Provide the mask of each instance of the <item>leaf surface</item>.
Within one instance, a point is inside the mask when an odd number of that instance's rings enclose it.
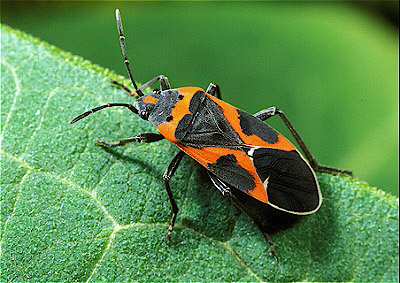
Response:
[[[71,126],[69,121],[82,112],[108,102],[122,102],[133,103],[133,99],[108,83],[113,79],[128,83],[111,72],[3,25],[1,31],[1,239],[0,245],[1,277],[4,281],[124,281],[132,280],[167,281],[398,281],[398,199],[350,177],[318,174],[324,199],[321,209],[316,213],[305,218],[292,229],[272,236],[280,260],[269,256],[269,248],[256,226],[213,187],[204,169],[186,156],[170,183],[180,210],[171,243],[163,242],[171,214],[171,209],[161,176],[177,149],[165,140],[150,144],[133,144],[120,148],[106,150],[93,144],[97,137],[112,141],[155,130],[152,126],[127,110],[114,108],[101,111]]]

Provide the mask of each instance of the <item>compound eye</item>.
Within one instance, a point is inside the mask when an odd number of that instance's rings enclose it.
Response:
[[[145,120],[148,120],[149,113],[146,111],[141,111],[139,114],[140,117]]]

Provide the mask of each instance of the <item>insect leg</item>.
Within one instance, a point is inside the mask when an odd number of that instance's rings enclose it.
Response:
[[[139,90],[133,91],[123,84],[120,83],[114,80],[112,80],[110,84],[115,85],[120,87],[130,95],[134,96],[136,98],[139,96],[137,92],[139,91],[141,92],[148,87],[158,81],[160,81],[161,89],[163,90],[167,90],[171,88],[169,83],[168,78],[162,75],[160,75],[156,77],[147,82],[137,89]]]
[[[149,143],[158,141],[164,138],[165,137],[160,134],[150,133],[143,133],[134,137],[122,139],[116,142],[106,142],[102,139],[98,139],[96,142],[97,145],[108,147],[123,146],[126,144],[133,142],[140,142]]]
[[[263,227],[259,223],[255,222],[259,229],[262,233],[264,238],[269,245],[270,247],[270,255],[278,258],[277,253],[275,251],[274,245],[269,235],[264,231]]]
[[[211,95],[215,96],[219,99],[221,99],[221,94],[220,89],[218,85],[213,83],[210,83],[210,84],[207,89],[206,92]]]
[[[151,85],[160,80],[161,90],[167,90],[171,88],[169,83],[168,78],[163,75],[160,75],[154,78],[142,85],[142,86],[138,89],[143,90],[147,88]]]
[[[275,107],[271,107],[263,110],[253,115],[263,121],[264,121],[273,116],[278,114],[281,118],[292,134],[296,140],[300,147],[302,151],[305,155],[310,164],[313,169],[318,171],[330,173],[344,173],[352,175],[352,171],[345,170],[329,167],[319,165],[307,147],[303,140],[295,129],[292,124],[282,110]]]
[[[130,95],[135,97],[136,99],[138,96],[137,94],[136,91],[133,91],[129,88],[123,84],[118,82],[114,80],[111,80],[111,84],[122,88],[122,89]]]
[[[230,186],[223,181],[221,180],[217,177],[216,176],[209,173],[209,175],[214,185],[219,185],[219,187],[223,187],[226,192],[226,193],[222,195],[226,195],[230,197],[233,202],[238,206],[240,210],[249,216],[257,226],[263,235],[264,238],[270,247],[270,255],[272,255],[278,258],[276,253],[275,250],[274,245],[271,239],[263,225],[254,217],[253,218],[251,214],[248,213],[251,212],[238,198],[235,194],[235,188],[230,188]]]
[[[167,168],[163,176],[163,178],[166,190],[172,207],[172,218],[171,218],[167,234],[165,240],[168,241],[170,240],[172,231],[179,209],[173,196],[172,192],[170,188],[169,182],[179,165],[182,159],[185,154],[183,151],[180,151],[173,159]]]

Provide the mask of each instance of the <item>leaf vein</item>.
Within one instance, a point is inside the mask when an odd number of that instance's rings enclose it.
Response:
[[[24,272],[22,267],[16,264],[16,262],[10,259],[3,254],[1,254],[0,257],[3,257],[6,261],[12,265],[17,269],[20,276],[25,278],[27,282],[28,282],[30,278],[27,276],[25,272]],[[12,282],[16,281],[14,280],[17,275],[16,275],[12,278],[7,279],[7,282]]]
[[[88,149],[88,145],[90,141],[90,139],[88,138],[82,151],[78,153],[80,154],[79,155],[73,165],[73,166],[70,171],[69,177],[73,177],[72,176],[75,172],[76,167],[79,162],[81,158],[83,153]],[[95,101],[97,101],[99,105],[104,104],[101,100],[99,100],[97,96],[95,96],[93,92],[90,91],[83,87],[77,87],[75,88],[81,90],[85,93],[89,94],[93,97]],[[95,129],[95,127],[94,127],[89,131],[85,131],[88,137],[90,137]]]
[[[24,150],[21,157],[23,160],[26,154],[24,153],[28,152],[28,150],[32,143],[35,139],[35,137],[40,129],[43,123],[45,117],[44,112],[42,116],[41,114],[41,118],[37,126],[33,131],[30,136],[29,140],[26,142]],[[48,96],[43,110],[46,111],[49,105],[49,102],[54,95],[59,89],[56,86],[56,88],[52,90]]]
[[[99,268],[104,258],[107,253],[111,248],[113,242],[115,238],[117,233],[121,230],[121,226],[117,225],[115,225],[113,230],[108,239],[106,246],[103,251],[99,258],[99,260],[94,264],[94,268],[85,282],[87,283],[91,281],[91,279],[97,271]]]
[[[184,229],[188,230],[209,241],[210,242],[215,243],[219,245],[231,254],[238,263],[248,272],[250,276],[254,277],[258,282],[264,282],[241,258],[236,252],[229,244],[228,242],[224,242],[216,240],[207,236],[200,232],[181,223],[176,223],[173,229]],[[123,230],[130,229],[136,227],[168,227],[170,223],[131,223],[126,225],[120,226],[119,230]]]
[[[84,193],[90,197],[97,205],[103,212],[108,219],[109,219],[113,226],[117,226],[118,224],[116,221],[103,205],[101,202],[94,193],[84,188],[72,181],[63,177],[61,177],[50,172],[44,171],[40,169],[31,166],[25,161],[21,158],[14,155],[8,152],[6,152],[2,149],[0,147],[0,154],[2,154],[18,162],[25,168],[39,174],[42,174],[48,177],[56,180],[60,182],[76,189]]]
[[[4,240],[7,230],[9,221],[14,217],[16,211],[17,205],[18,202],[22,193],[22,189],[21,188],[24,181],[29,175],[32,172],[29,170],[27,170],[23,177],[21,179],[18,184],[18,190],[16,198],[14,203],[12,212],[5,222],[4,225],[1,237],[0,244],[0,255],[4,254],[3,253],[2,249],[3,247]]]
[[[18,97],[20,96],[21,92],[20,82],[17,75],[16,70],[13,66],[6,61],[2,60],[0,62],[10,69],[11,72],[14,79],[15,85],[15,89],[16,87],[14,98],[10,108],[0,136],[0,144],[1,144],[6,130],[8,125],[11,118],[11,115],[15,110],[16,105]]]

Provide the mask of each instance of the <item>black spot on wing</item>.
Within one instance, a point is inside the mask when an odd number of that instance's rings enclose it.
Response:
[[[308,212],[317,208],[320,202],[317,182],[310,168],[297,151],[283,151],[275,149],[265,148],[259,148],[254,150],[253,159],[256,170],[262,181],[264,181],[269,177],[267,191],[269,202],[281,208],[295,212]]]
[[[202,148],[206,146],[215,146],[232,148],[236,148],[243,145],[243,142],[238,135],[233,129],[225,117],[221,107],[203,93],[205,97],[201,102],[201,104],[193,114],[194,118],[187,133],[182,141],[184,143],[188,146],[196,148]],[[190,107],[194,108],[191,101]],[[197,102],[193,102],[193,105],[197,105]],[[198,94],[201,95],[202,91]]]
[[[179,139],[180,140],[184,138],[187,133],[188,129],[190,126],[193,116],[194,115],[189,114],[185,114],[179,122],[175,131],[175,138]]]
[[[255,184],[255,180],[253,176],[245,169],[238,164],[235,155],[231,154],[228,154],[217,159],[216,163],[208,163],[208,169],[219,178],[225,182],[245,192],[247,192],[254,189],[256,185]]]
[[[271,144],[278,142],[278,133],[271,127],[259,119],[246,112],[242,110],[238,109],[240,124],[242,130],[245,134],[249,136],[251,135],[255,135],[259,137],[264,141]]]
[[[190,112],[193,113],[197,112],[197,110],[200,106],[205,98],[206,98],[206,94],[202,91],[197,91],[192,97],[190,102],[189,109]]]
[[[175,138],[182,140],[187,134],[188,132],[192,131],[193,123],[192,124],[193,118],[198,111],[201,106],[203,101],[206,97],[205,93],[201,91],[197,91],[192,97],[190,101],[189,108],[189,110],[191,114],[185,114],[184,116],[179,122],[176,129],[175,134]],[[179,96],[178,94],[178,98],[179,100]]]

